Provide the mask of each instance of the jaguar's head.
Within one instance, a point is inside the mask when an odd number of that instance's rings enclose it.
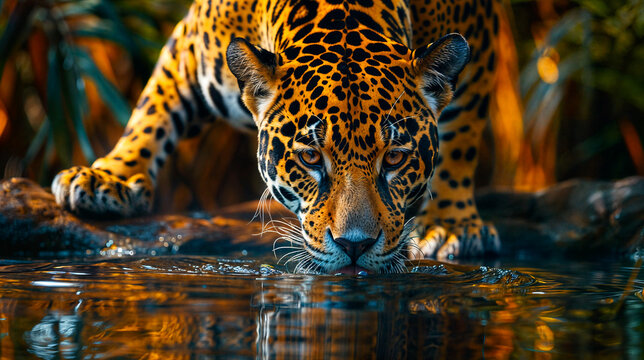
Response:
[[[437,120],[441,111],[451,100],[456,78],[469,59],[469,48],[464,38],[457,34],[448,35],[430,45],[412,51],[405,46],[388,40],[369,29],[341,34],[330,33],[312,44],[306,38],[275,53],[254,46],[242,39],[233,40],[227,51],[228,66],[239,82],[243,101],[252,114],[257,125],[259,140],[258,152],[259,170],[273,197],[297,215],[301,226],[290,234],[301,239],[302,251],[297,271],[328,273],[368,271],[377,273],[402,271],[403,254],[412,226],[405,222],[406,208],[426,194],[428,182],[438,159],[438,141]],[[333,35],[340,39],[325,39]]]

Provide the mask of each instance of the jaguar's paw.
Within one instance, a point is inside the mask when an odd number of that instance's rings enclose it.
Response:
[[[152,204],[152,194],[153,184],[142,174],[137,174],[125,180],[111,174],[103,170],[78,166],[60,172],[53,180],[51,189],[58,204],[80,216],[107,216],[126,217],[146,213],[150,211]]]
[[[431,226],[423,236],[419,237],[416,244],[419,251],[410,253],[415,258],[435,258],[439,260],[444,260],[457,258],[482,256],[488,254],[499,254],[501,247],[501,243],[496,228],[491,224],[482,222],[478,224],[469,224],[461,226],[455,226],[449,229],[441,226]]]

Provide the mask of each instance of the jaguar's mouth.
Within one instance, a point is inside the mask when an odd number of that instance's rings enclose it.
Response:
[[[355,264],[351,264],[351,265],[346,266],[336,270],[336,274],[355,275],[366,275],[371,273],[371,271],[365,268],[359,266]]]
[[[354,255],[350,262],[346,258],[346,250],[335,244],[329,232],[325,233],[324,243],[325,247],[321,250],[311,245],[311,241],[302,227],[299,219],[292,218],[287,220],[277,219],[272,219],[267,223],[264,232],[271,232],[278,235],[273,244],[273,250],[278,259],[278,264],[282,263],[287,266],[288,271],[301,274],[319,274],[334,275],[339,274],[357,276],[374,274],[403,273],[407,271],[405,264],[407,257],[407,247],[410,243],[415,226],[412,219],[407,220],[399,237],[397,245],[392,249],[384,252],[381,245],[385,242],[383,231],[379,233],[376,243],[369,247],[368,251],[358,257]],[[277,251],[285,251],[278,255]]]

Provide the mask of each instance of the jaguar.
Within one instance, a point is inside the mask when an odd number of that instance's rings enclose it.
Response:
[[[258,131],[258,169],[272,197],[296,215],[299,224],[290,230],[300,250],[298,271],[321,273],[381,273],[402,271],[406,254],[412,246],[423,251],[426,257],[448,258],[497,253],[501,245],[495,226],[480,219],[473,196],[473,182],[482,134],[487,121],[499,46],[499,23],[505,15],[499,0],[317,0],[196,0],[170,37],[119,141],[109,154],[96,160],[90,167],[78,166],[60,172],[53,181],[52,190],[58,203],[80,216],[133,216],[151,212],[158,173],[181,139],[198,136],[216,119],[224,119],[237,128]]]

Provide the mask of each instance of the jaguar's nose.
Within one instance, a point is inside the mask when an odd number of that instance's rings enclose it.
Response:
[[[377,240],[376,238],[368,238],[361,240],[357,241],[353,241],[345,238],[334,238],[333,241],[349,256],[353,263],[355,263],[359,257],[372,247]]]

